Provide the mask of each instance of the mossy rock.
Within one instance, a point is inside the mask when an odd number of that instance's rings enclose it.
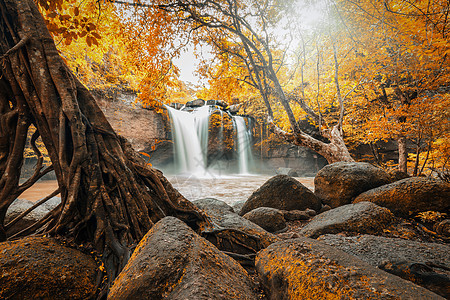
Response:
[[[354,162],[338,162],[326,166],[318,172],[314,180],[315,189],[314,193],[323,203],[335,208],[352,202],[352,200],[360,194],[371,189],[390,183],[392,179],[390,175],[382,169],[374,166],[368,163]]]
[[[256,208],[261,207],[269,207],[284,210],[304,210],[309,208],[319,212],[321,206],[321,202],[310,190],[295,179],[286,175],[278,175],[271,178],[266,182],[251,195],[245,203],[239,214],[243,215]]]
[[[299,299],[381,299],[443,299],[443,298],[426,289],[383,271],[373,267],[353,256],[313,239],[305,238],[294,239],[278,242],[259,252],[256,258],[256,268],[265,289],[270,299],[284,300]]]
[[[201,300],[212,299],[246,299],[251,300],[256,299],[253,283],[249,278],[247,272],[234,260],[220,251],[212,244],[197,234],[180,220],[173,217],[166,217],[154,225],[141,241],[123,270],[116,279],[107,298],[116,300],[127,299],[197,299]]]
[[[98,268],[93,258],[77,250],[63,246],[54,239],[42,237],[29,237],[18,240],[0,243],[0,299],[90,299],[94,297],[96,276]]]
[[[352,203],[358,203],[364,201],[368,201],[387,208],[396,215],[404,217],[414,216],[416,213],[427,211],[436,211],[444,213],[449,213],[450,209],[450,184],[438,179],[426,177],[411,177],[394,182],[390,184],[378,187],[361,194]]]

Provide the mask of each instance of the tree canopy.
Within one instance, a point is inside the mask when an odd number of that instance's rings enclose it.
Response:
[[[186,102],[195,92],[178,79],[179,69],[173,62],[173,57],[179,57],[186,43],[211,45],[213,58],[199,67],[198,73],[209,81],[209,87],[197,91],[197,97],[227,100],[230,104],[241,103],[241,107],[266,122],[267,118],[276,134],[295,144],[307,146],[324,155],[323,144],[297,133],[297,123],[308,122],[317,127],[329,149],[332,130],[336,124],[345,142],[340,142],[340,149],[346,144],[374,143],[378,141],[397,140],[401,152],[399,166],[405,172],[408,164],[415,174],[427,169],[437,169],[446,165],[448,124],[445,113],[448,109],[448,28],[447,23],[448,3],[423,1],[328,1],[194,1],[168,0],[150,1],[43,1],[38,1],[51,33],[68,64],[90,88],[104,91],[127,88],[138,92],[143,104],[155,108],[166,102]],[[322,19],[311,26],[302,22],[308,9],[322,9]],[[416,153],[408,157],[406,142],[415,144]]]

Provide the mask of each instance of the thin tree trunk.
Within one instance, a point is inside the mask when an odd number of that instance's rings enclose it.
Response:
[[[415,164],[414,162],[413,176],[417,176],[418,172],[420,159],[421,148],[418,144],[417,146],[416,151]]]
[[[397,141],[398,143],[399,160],[398,165],[398,169],[399,171],[407,173],[407,158],[408,154],[407,149],[406,138],[404,137],[399,137]]]

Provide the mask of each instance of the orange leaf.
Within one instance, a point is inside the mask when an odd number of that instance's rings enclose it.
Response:
[[[91,35],[95,37],[97,39],[101,39],[101,36],[96,32],[91,32]]]
[[[148,153],[144,152],[139,152],[140,154],[146,156],[150,158],[151,157]]]

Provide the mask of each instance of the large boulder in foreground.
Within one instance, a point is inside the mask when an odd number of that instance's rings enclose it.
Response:
[[[224,202],[213,198],[206,198],[193,201],[192,202],[196,206],[202,210],[210,217],[214,224],[220,227],[222,231],[230,230],[245,233],[256,238],[254,241],[247,240],[246,244],[250,245],[258,250],[262,249],[279,240],[276,236],[270,233],[254,223],[234,213],[233,208]],[[238,253],[246,254],[246,248],[239,249],[233,248],[227,248],[227,243],[222,243],[217,239],[217,235],[210,235],[206,232],[204,232],[204,236],[211,242],[222,250]]]
[[[387,209],[376,205],[370,202],[362,202],[357,204],[348,204],[322,213],[314,217],[306,226],[301,229],[300,234],[307,237],[316,238],[323,234],[345,232],[363,233],[376,234],[382,232],[382,230],[394,222],[395,218],[393,214]]]
[[[141,241],[123,270],[116,279],[107,298],[116,300],[127,299],[215,299],[256,299],[256,295],[253,290],[253,285],[246,271],[235,261],[221,252],[213,245],[198,235],[183,222],[173,217],[166,217],[154,225]]]
[[[364,201],[369,201],[389,209],[395,214],[403,217],[407,217],[425,211],[435,211],[448,213],[450,209],[450,184],[438,179],[425,177],[411,177],[372,189],[358,196],[353,202],[356,203]]]
[[[319,211],[321,207],[321,202],[311,191],[294,178],[286,175],[278,175],[273,177],[266,182],[248,198],[241,210],[239,215],[243,215],[252,210],[259,207],[270,207],[282,210],[303,210],[310,208],[316,211]]]
[[[314,179],[315,195],[325,204],[329,205],[333,208],[343,205],[351,203],[354,198],[360,194],[371,189],[390,183],[391,179],[390,175],[382,169],[374,166],[368,163],[354,162],[338,162],[326,166],[319,171]]]
[[[441,265],[450,269],[450,245],[412,241],[403,239],[368,235],[345,237],[341,235],[331,234],[327,234],[322,236],[318,239],[324,243],[337,248],[349,254],[356,256],[360,259],[365,261],[375,267],[377,267],[384,261],[396,261],[405,260],[411,262],[417,262],[424,263],[431,262],[437,265]]]
[[[96,276],[98,269],[93,258],[77,250],[61,246],[55,239],[40,237],[29,237],[0,243],[0,299],[91,299],[95,293]]]
[[[307,238],[299,238],[275,243],[258,253],[256,260],[256,268],[270,299],[284,300],[291,299],[444,299],[430,291],[403,279],[380,270],[355,257],[337,249],[315,240]]]
[[[286,221],[283,214],[280,210],[273,208],[263,207],[259,207],[245,214],[243,217],[260,226],[264,229],[270,232],[276,232],[282,230],[286,228]]]
[[[349,254],[353,255],[375,267],[379,267],[386,271],[422,286],[446,298],[450,298],[450,246],[448,245],[433,243],[425,243],[401,239],[367,235],[363,235],[356,237],[346,237],[339,235],[327,235],[320,236],[319,240],[329,245],[337,248]]]

